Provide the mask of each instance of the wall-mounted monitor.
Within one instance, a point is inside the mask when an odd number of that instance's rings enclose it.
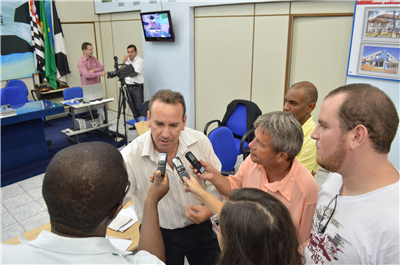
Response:
[[[141,18],[144,35],[146,41],[166,41],[171,42],[175,41],[171,18],[170,11],[159,11],[157,12],[151,12],[141,13]]]

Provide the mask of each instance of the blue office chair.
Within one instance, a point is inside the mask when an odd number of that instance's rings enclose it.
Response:
[[[1,105],[5,105],[9,104],[12,105],[19,104],[23,104],[28,102],[27,96],[23,88],[22,88],[18,86],[7,86],[1,89]]]
[[[217,121],[218,127],[224,126],[228,127],[231,131],[233,135],[235,143],[236,149],[236,154],[239,155],[244,153],[245,149],[248,149],[248,145],[254,137],[254,128],[253,123],[262,113],[258,106],[253,102],[246,100],[234,100],[227,106],[227,110],[223,118],[222,122],[218,120],[213,120],[209,122],[205,125],[204,132],[207,136],[208,127],[213,123]]]
[[[70,87],[72,88],[65,89],[63,92],[63,96],[64,100],[70,100],[76,98],[83,98],[83,89],[80,87]]]
[[[234,168],[237,160],[236,147],[233,135],[231,130],[225,126],[221,126],[213,130],[209,133],[208,137],[213,147],[215,153],[219,159],[222,165],[221,172],[223,175],[227,175],[234,174]]]
[[[29,93],[28,89],[25,83],[21,80],[16,79],[14,80],[10,80],[7,82],[6,87],[14,86],[18,86],[22,88],[25,92],[26,93],[26,97],[28,97]]]
[[[141,116],[144,116],[145,117],[145,121],[147,121],[147,113],[149,109],[149,101],[146,101],[142,103],[141,108]],[[126,123],[132,126],[134,126],[137,121],[135,118],[133,119],[126,122]]]
[[[83,89],[80,87],[70,87],[72,88],[68,88],[63,91],[63,97],[65,101],[67,100],[71,100],[77,98],[83,98]],[[81,114],[76,114],[75,117],[78,117],[83,116],[88,114],[86,113],[79,113]],[[70,113],[71,115],[71,111],[70,109]]]

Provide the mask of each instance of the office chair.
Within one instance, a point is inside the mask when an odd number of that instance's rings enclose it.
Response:
[[[254,137],[254,128],[253,123],[262,113],[258,106],[253,102],[246,100],[234,100],[228,104],[226,112],[221,122],[220,120],[213,120],[209,122],[205,125],[204,132],[207,136],[208,127],[213,123],[217,121],[218,127],[224,126],[228,127],[231,131],[233,135],[235,143],[236,149],[236,155],[244,154],[246,149],[248,149],[248,145]]]
[[[232,131],[228,128],[224,126],[216,128],[209,133],[208,137],[213,147],[215,153],[219,159],[222,165],[221,169],[221,173],[226,176],[231,175],[229,174],[234,174],[234,169],[237,159],[236,146],[233,135]]]
[[[18,86],[7,86],[1,89],[1,105],[5,105],[10,104],[10,105],[23,104],[28,102],[27,96],[26,93],[23,88],[22,88]]]
[[[149,101],[146,101],[142,103],[141,108],[141,116],[144,116],[145,119],[143,120],[147,121],[147,113],[149,109]],[[134,126],[137,121],[137,119],[135,118],[133,119],[126,122],[126,123],[132,126]]]
[[[14,80],[9,80],[6,85],[6,87],[14,86],[18,86],[22,88],[25,92],[27,98],[29,94],[28,89],[26,85],[23,81],[16,79]]]

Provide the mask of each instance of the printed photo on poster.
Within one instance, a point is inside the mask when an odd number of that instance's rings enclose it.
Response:
[[[361,43],[361,50],[358,74],[382,77],[399,78],[399,61],[400,47],[397,45],[383,44],[377,43]]]
[[[393,42],[400,43],[400,7],[386,7],[384,8],[366,8],[365,13],[364,21],[363,40],[374,41]]]

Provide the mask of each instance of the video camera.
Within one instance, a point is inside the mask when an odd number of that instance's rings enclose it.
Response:
[[[114,71],[107,72],[107,78],[113,78],[117,76],[120,78],[124,78],[132,76],[136,76],[137,74],[132,64],[129,64],[122,68],[118,69],[118,58],[116,55],[114,58],[115,64],[114,62],[114,66],[116,70]]]

